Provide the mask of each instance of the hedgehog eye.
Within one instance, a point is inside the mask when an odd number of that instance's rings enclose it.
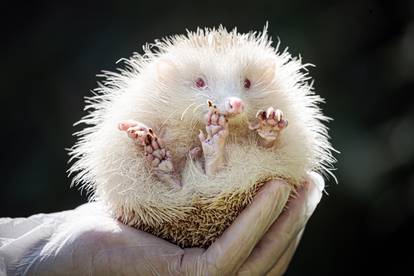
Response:
[[[206,81],[205,83],[204,79],[200,78],[197,78],[196,82],[195,80],[195,86],[198,88],[205,88],[206,86]]]
[[[244,87],[247,89],[249,89],[251,85],[251,81],[249,79],[245,78],[244,83]]]

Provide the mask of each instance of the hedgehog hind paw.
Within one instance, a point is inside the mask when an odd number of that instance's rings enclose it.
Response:
[[[201,143],[204,160],[204,165],[205,171],[207,176],[212,176],[222,168],[224,164],[225,143],[229,134],[228,125],[228,121],[224,114],[220,113],[216,107],[214,107],[207,113],[206,118],[206,127],[207,137],[200,129],[199,139]]]
[[[128,121],[123,121],[118,124],[118,129],[126,132],[131,139],[144,147],[144,154],[148,166],[159,179],[161,181],[173,187],[181,187],[181,182],[179,177],[174,168],[170,152],[166,149],[163,141],[155,133],[152,128],[149,127],[142,123],[132,120],[126,120]]]

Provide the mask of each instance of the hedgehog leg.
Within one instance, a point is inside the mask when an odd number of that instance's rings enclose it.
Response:
[[[220,113],[217,108],[212,108],[206,115],[206,126],[207,136],[200,130],[199,138],[201,142],[204,157],[205,165],[205,171],[208,176],[212,176],[224,166],[225,161],[224,154],[225,152],[224,147],[229,133],[228,126],[228,121],[223,114]]]
[[[162,140],[156,135],[152,129],[141,123],[130,120],[122,122],[118,125],[119,130],[127,132],[128,136],[139,143],[140,145],[144,147],[144,154],[148,165],[155,175],[162,181],[173,187],[181,187],[181,182],[179,177],[174,168],[172,160],[171,153],[166,149]]]
[[[259,110],[256,115],[256,121],[249,123],[249,128],[256,131],[262,139],[260,139],[260,145],[264,147],[272,147],[279,136],[282,130],[286,128],[288,124],[287,120],[283,118],[284,116],[282,111],[278,109],[275,110],[273,107],[269,107],[266,111],[262,110]]]

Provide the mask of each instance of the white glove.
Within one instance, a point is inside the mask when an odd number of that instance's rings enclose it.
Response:
[[[324,184],[322,177],[310,172],[308,180],[298,191],[297,196],[290,200],[285,208],[291,189],[289,185],[282,181],[271,181],[265,184],[252,202],[237,218],[218,240],[207,249],[195,248],[183,249],[162,239],[127,226],[110,217],[104,207],[98,203],[87,203],[73,210],[49,214],[38,214],[28,218],[0,219],[0,275],[78,275],[226,275],[234,274],[245,275],[280,275],[284,273],[295,251],[307,221],[320,201]]]

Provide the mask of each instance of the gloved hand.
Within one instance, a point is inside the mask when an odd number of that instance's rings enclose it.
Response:
[[[127,226],[110,217],[104,207],[98,203],[88,203],[73,210],[50,214],[42,214],[20,219],[0,219],[0,274],[5,273],[12,275],[28,274],[33,275],[164,275],[266,275],[279,275],[284,273],[295,251],[307,222],[320,200],[324,186],[323,178],[311,172],[308,179],[293,198],[287,203],[291,188],[284,181],[270,181],[263,186],[252,202],[237,218],[218,240],[207,249],[195,248],[183,249],[162,239]]]

